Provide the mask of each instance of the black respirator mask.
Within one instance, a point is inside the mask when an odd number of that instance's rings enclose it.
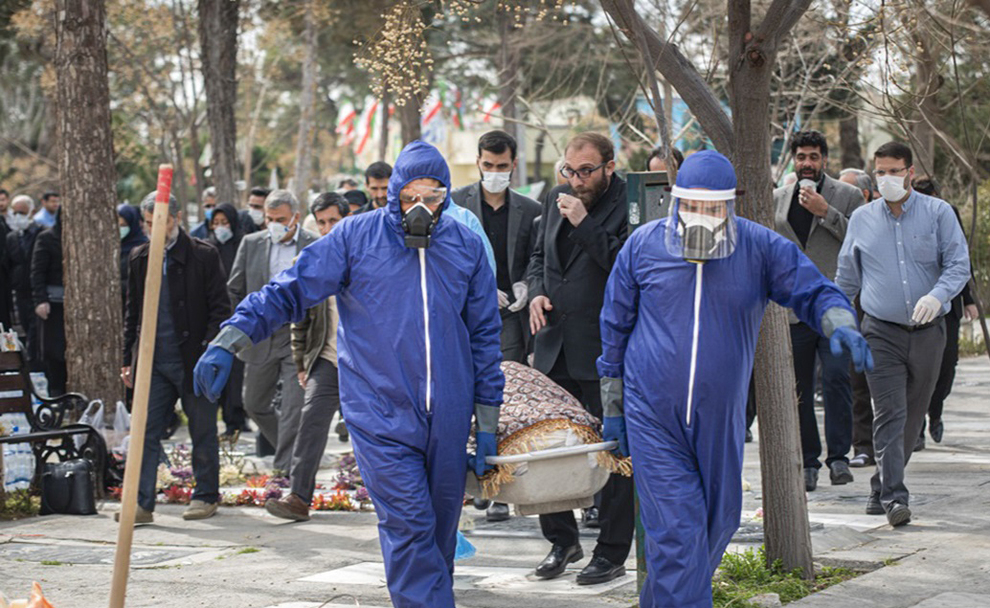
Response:
[[[405,246],[412,248],[428,248],[430,244],[430,238],[433,230],[439,220],[442,210],[442,206],[438,207],[436,212],[431,212],[423,202],[419,202],[402,214],[402,227],[405,233]]]

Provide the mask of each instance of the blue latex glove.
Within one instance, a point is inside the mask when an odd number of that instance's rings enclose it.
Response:
[[[625,421],[623,416],[616,416],[614,417],[605,417],[603,420],[603,428],[602,435],[603,441],[618,441],[619,445],[617,449],[612,451],[624,457],[628,457],[630,454]]]
[[[488,471],[492,469],[494,465],[487,464],[485,460],[487,456],[493,456],[497,455],[497,442],[495,433],[480,432],[476,432],[476,453],[468,456],[468,463],[469,469],[473,469],[476,475],[480,478]]]
[[[210,345],[194,367],[194,393],[198,396],[204,396],[211,402],[217,402],[230,374],[234,356],[231,352],[219,346]]]
[[[858,331],[850,327],[839,327],[833,333],[830,339],[830,348],[833,356],[842,356],[843,349],[850,354],[856,372],[872,371],[874,367],[873,356],[866,340]]]

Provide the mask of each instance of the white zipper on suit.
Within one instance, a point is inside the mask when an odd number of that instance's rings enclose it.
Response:
[[[696,281],[694,301],[693,322],[693,331],[689,378],[688,394],[686,412],[686,425],[690,426],[692,413],[698,351],[699,341],[700,317],[700,308],[702,292],[703,276],[703,263],[696,263]]]
[[[428,293],[427,286],[426,263],[426,252],[425,248],[419,249],[420,272],[420,279],[423,306],[426,358],[426,410],[429,414],[431,410],[431,347],[429,323]]]

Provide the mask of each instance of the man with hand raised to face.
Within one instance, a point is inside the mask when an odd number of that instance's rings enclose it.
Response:
[[[542,209],[539,231],[528,271],[531,329],[534,335],[534,366],[571,394],[594,416],[601,418],[600,384],[594,361],[602,353],[598,317],[602,307],[606,282],[617,254],[628,234],[626,183],[616,174],[612,141],[600,133],[588,132],[577,135],[567,144],[560,174],[568,182],[551,190]],[[600,531],[593,557],[577,577],[578,584],[602,584],[625,574],[624,564],[630,550],[634,527],[632,479],[614,473],[598,497],[599,508],[586,511],[585,524],[599,523]],[[569,564],[584,558],[574,514],[568,511],[539,516],[544,537],[554,545],[535,571],[538,577],[548,579],[561,575]]]
[[[302,251],[296,263],[241,303],[196,366],[196,389],[213,399],[223,387],[234,353],[261,341],[289,321],[300,322],[309,308],[335,295],[340,325],[337,344],[340,399],[361,473],[376,509],[388,588],[394,605],[406,608],[454,608],[453,575],[458,526],[468,465],[479,477],[491,468],[484,459],[496,454],[496,435],[504,381],[500,366],[500,327],[495,280],[481,237],[450,216],[449,168],[436,147],[414,140],[400,153],[389,181],[387,207],[345,219],[327,235]],[[474,416],[478,451],[469,458],[465,449]]]
[[[832,353],[849,352],[856,368],[872,367],[868,346],[856,329],[856,319],[848,300],[793,243],[760,225],[734,216],[736,177],[730,161],[718,152],[707,150],[689,155],[678,171],[668,218],[651,222],[638,229],[621,248],[609,278],[601,318],[602,354],[598,361],[604,409],[603,439],[619,441],[621,455],[631,455],[646,538],[647,578],[640,597],[640,607],[711,608],[713,575],[740,520],[742,497],[741,478],[748,388],[760,326],[769,300],[792,309],[801,321],[830,339]]]

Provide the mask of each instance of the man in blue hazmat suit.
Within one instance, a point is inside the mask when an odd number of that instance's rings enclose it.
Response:
[[[873,365],[867,344],[856,328],[856,318],[845,296],[794,244],[761,225],[733,216],[737,177],[729,160],[711,149],[688,156],[677,175],[669,217],[646,224],[631,235],[619,253],[608,281],[600,321],[603,352],[597,363],[602,382],[605,440],[619,440],[622,455],[631,453],[645,531],[648,574],[639,605],[643,608],[699,608],[712,606],[711,578],[740,522],[742,494],[741,485],[747,392],[759,329],[769,299],[794,310],[799,319],[831,339],[832,351],[849,351],[857,368]]]
[[[469,460],[478,476],[487,470],[483,457],[496,454],[495,435],[504,382],[500,367],[500,327],[495,280],[481,238],[444,212],[451,205],[449,168],[436,147],[415,140],[400,153],[389,182],[386,208],[346,218],[331,232],[303,250],[294,266],[275,277],[267,286],[244,299],[198,363],[195,372],[196,388],[212,399],[221,391],[234,352],[264,338],[285,322],[301,320],[307,309],[335,294],[339,313],[338,350],[340,398],[358,465],[376,509],[389,591],[396,608],[454,608],[452,582],[457,527],[464,495],[465,471],[469,461],[465,448],[474,414],[478,441],[477,457]]]

